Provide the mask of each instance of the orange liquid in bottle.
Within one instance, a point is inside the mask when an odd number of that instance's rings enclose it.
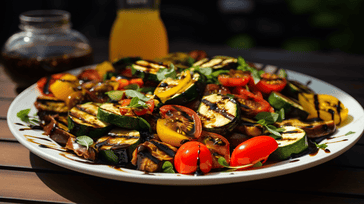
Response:
[[[113,25],[111,32],[109,44],[109,59],[112,63],[115,60],[125,57],[135,57],[139,56],[143,59],[153,59],[159,57],[165,57],[168,53],[168,42],[167,33],[163,23],[160,17],[160,13],[158,9],[139,8],[137,9],[120,9],[118,12],[117,17]]]

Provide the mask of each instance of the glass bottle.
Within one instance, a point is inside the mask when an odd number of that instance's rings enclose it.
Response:
[[[112,26],[109,42],[109,59],[111,62],[124,57],[140,57],[144,59],[153,59],[159,57],[165,57],[168,53],[168,39],[165,27],[160,17],[159,2],[158,0],[117,0],[118,6],[117,16]]]
[[[24,89],[34,83],[43,76],[48,76],[52,74],[62,72],[79,67],[92,64],[93,62],[93,54],[92,49],[86,37],[77,31],[71,29],[70,12],[59,10],[35,10],[22,13],[19,17],[20,21],[19,27],[21,31],[14,34],[6,41],[1,51],[2,59],[6,72],[17,85],[18,90]]]

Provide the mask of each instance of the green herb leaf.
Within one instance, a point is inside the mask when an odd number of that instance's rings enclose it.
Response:
[[[176,79],[177,75],[176,70],[175,72],[175,68],[173,64],[171,64],[169,69],[167,68],[163,68],[159,69],[157,73],[156,74],[158,80],[161,81],[167,78],[169,78]]]
[[[175,173],[173,166],[173,164],[169,161],[165,161],[162,166],[162,171],[165,173]]]
[[[129,105],[128,106],[128,107],[133,108],[146,108],[148,107],[146,103],[142,101],[137,97],[133,97],[135,98],[132,98]]]
[[[259,161],[258,163],[257,161],[257,163],[252,166],[254,167],[260,167],[264,165]]]
[[[267,125],[275,123],[278,119],[279,118],[279,114],[277,113],[263,112],[258,113],[255,117],[258,120],[264,119]]]
[[[139,89],[139,85],[137,84],[130,84],[124,87],[123,88],[123,89],[138,90]]]
[[[91,146],[93,143],[93,139],[87,136],[80,136],[76,138],[76,142],[81,145],[86,147],[88,150],[89,146]]]
[[[283,108],[282,108],[277,112],[279,115],[279,116],[277,120],[277,122],[282,122],[285,118],[285,112]]]
[[[324,144],[318,144],[314,142],[314,144],[315,144],[317,148],[325,150],[326,149],[328,145],[323,143]]]
[[[250,67],[243,58],[239,56],[237,59],[238,61],[239,66],[236,68],[239,70],[245,71],[249,71],[250,72],[253,79],[254,79],[254,83],[256,84],[260,81],[261,77],[260,77],[262,73],[264,73],[265,72],[261,70],[259,71],[253,67]]]
[[[221,165],[226,168],[227,168],[231,169],[236,170],[244,168],[252,167],[253,165],[254,164],[250,164],[239,166],[231,166],[229,165],[224,157],[219,157],[218,162]]]
[[[26,123],[30,122],[29,116],[28,115],[30,111],[30,109],[26,109],[22,110],[17,113],[17,117],[21,119],[21,121],[26,122],[28,122]]]
[[[266,129],[276,137],[281,138],[281,134],[278,132],[276,127],[272,125],[268,125],[264,127],[266,128]]]
[[[356,132],[350,131],[344,135],[347,136],[351,134],[354,134]]]
[[[219,157],[218,159],[218,163],[224,167],[227,167],[228,169],[229,165],[224,157]]]
[[[150,100],[150,98],[145,96],[145,95],[137,91],[133,90],[126,90],[124,91],[126,95],[127,96],[131,98],[132,98],[136,97],[145,102],[149,100]]]
[[[125,92],[120,90],[114,90],[112,91],[107,92],[104,94],[107,94],[111,100],[117,101],[121,100],[121,99],[123,96]]]
[[[155,89],[155,87],[141,87],[143,88],[140,88],[136,91],[143,93],[153,93]]]

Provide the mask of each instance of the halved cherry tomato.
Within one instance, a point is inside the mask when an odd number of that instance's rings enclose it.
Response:
[[[223,168],[223,166],[218,163],[218,159],[223,156],[228,163],[230,162],[230,144],[228,140],[224,137],[218,134],[210,132],[204,131],[203,131],[200,138],[199,137],[198,141],[204,144],[210,151],[212,155],[213,161],[212,169],[213,168]]]
[[[49,77],[43,77],[37,81],[37,88],[41,93],[43,95],[50,96],[54,96],[49,89],[50,85],[54,83],[56,80],[60,78],[64,75],[66,75],[63,73],[57,73],[59,74],[54,74]]]
[[[220,85],[214,84],[207,84],[204,92],[204,95],[208,95],[216,93],[217,94],[223,94],[221,95],[231,94],[230,90]]]
[[[82,71],[77,77],[79,79],[85,81],[91,81],[100,82],[102,79],[97,70],[93,69],[86,69]]]
[[[220,74],[218,77],[218,81],[224,86],[228,87],[245,86],[251,79],[251,77],[250,72],[247,72],[239,70],[230,70],[229,73]]]
[[[236,93],[240,93],[238,94],[234,94],[236,101],[239,102],[241,110],[243,115],[249,118],[254,118],[258,113],[263,112],[274,112],[274,110],[269,103],[265,100],[263,98],[261,94],[254,94],[245,89],[240,88],[236,88],[233,92]]]
[[[152,113],[154,109],[155,104],[153,99],[151,99],[145,102],[148,107],[149,108],[134,108],[126,107],[130,104],[131,100],[132,99],[124,99],[120,101],[119,100],[119,104],[121,104],[120,111],[121,115],[135,115],[139,116],[147,114],[152,114]]]
[[[249,85],[254,90],[260,91],[261,92],[266,95],[271,93],[272,91],[279,92],[283,90],[287,83],[287,80],[283,77],[281,77],[275,74],[273,74],[265,73],[261,75],[261,77],[260,81],[256,84],[250,82]]]
[[[142,78],[134,78],[129,80],[129,84],[136,84],[140,87],[141,87],[145,84],[144,83]]]
[[[174,165],[177,171],[178,172],[184,174],[194,174],[192,173],[199,174],[205,174],[207,173],[211,170],[212,166],[212,157],[209,149],[203,144],[199,142],[195,141],[191,141],[186,143],[185,143],[178,149],[176,154],[174,158]]]
[[[165,105],[160,108],[160,113],[162,118],[157,120],[157,124],[156,128],[158,136],[162,141],[170,144],[174,146],[181,146],[184,142],[197,139],[201,136],[202,130],[202,124],[200,119],[196,112],[186,107],[177,105]]]
[[[275,139],[269,136],[257,136],[243,142],[236,147],[232,153],[230,162],[230,166],[240,166],[248,164],[255,164],[258,162],[265,163],[271,153],[272,153],[278,148],[278,144]]]

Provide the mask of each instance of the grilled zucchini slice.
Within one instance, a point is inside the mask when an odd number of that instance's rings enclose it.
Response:
[[[83,104],[77,105],[70,110],[68,116],[68,129],[73,135],[78,136],[86,135],[93,138],[97,138],[101,136],[107,132],[112,128],[112,125],[106,122],[100,120],[96,117],[98,112],[98,105],[94,103],[87,103]]]
[[[152,81],[159,81],[156,74],[161,68],[167,68],[167,66],[160,63],[149,60],[139,60],[132,64],[132,72],[133,76],[139,77],[142,78],[147,81],[149,80]]]
[[[201,68],[211,68],[215,70],[220,69],[225,69],[227,70],[232,69],[236,69],[238,65],[237,60],[236,58],[225,56],[216,56],[212,58],[211,59],[207,58],[202,59],[194,63],[193,66],[197,66]]]
[[[125,165],[129,163],[132,157],[132,153],[139,144],[141,139],[139,131],[135,130],[131,130],[120,128],[114,128],[105,136],[101,137],[96,141],[95,146],[102,160],[108,163],[115,165]]]
[[[278,147],[269,157],[269,159],[276,160],[284,160],[289,158],[293,154],[298,154],[302,152],[308,148],[308,144],[306,132],[302,129],[297,127],[291,126],[288,126],[284,127],[285,131],[281,134],[281,139],[277,139]]]
[[[203,97],[197,112],[201,119],[202,123],[203,129],[207,131],[214,132],[225,135],[234,129],[237,125],[240,119],[240,109],[237,102],[233,99],[227,96],[218,94],[212,94]]]
[[[289,98],[285,96],[280,93],[276,92],[273,92],[269,95],[268,100],[268,101],[271,105],[273,107],[277,110],[279,110],[283,108],[285,112],[287,118],[298,118],[305,121],[308,116],[310,114],[306,111],[304,109],[299,103],[294,101],[294,100]]]
[[[129,116],[121,115],[120,110],[119,108],[122,107],[118,104],[110,103],[104,103],[98,108],[97,117],[98,119],[107,123],[113,124],[119,127],[134,130],[140,130],[149,131],[150,133],[151,129],[150,124],[144,119],[140,117],[136,116]]]
[[[181,89],[164,102],[166,104],[184,105],[200,97],[202,94],[206,84],[205,76],[202,75],[196,72],[192,75],[192,79]],[[156,93],[163,91],[161,90],[165,91],[179,84],[180,79],[174,79],[168,78],[161,81],[161,82],[156,89]]]

